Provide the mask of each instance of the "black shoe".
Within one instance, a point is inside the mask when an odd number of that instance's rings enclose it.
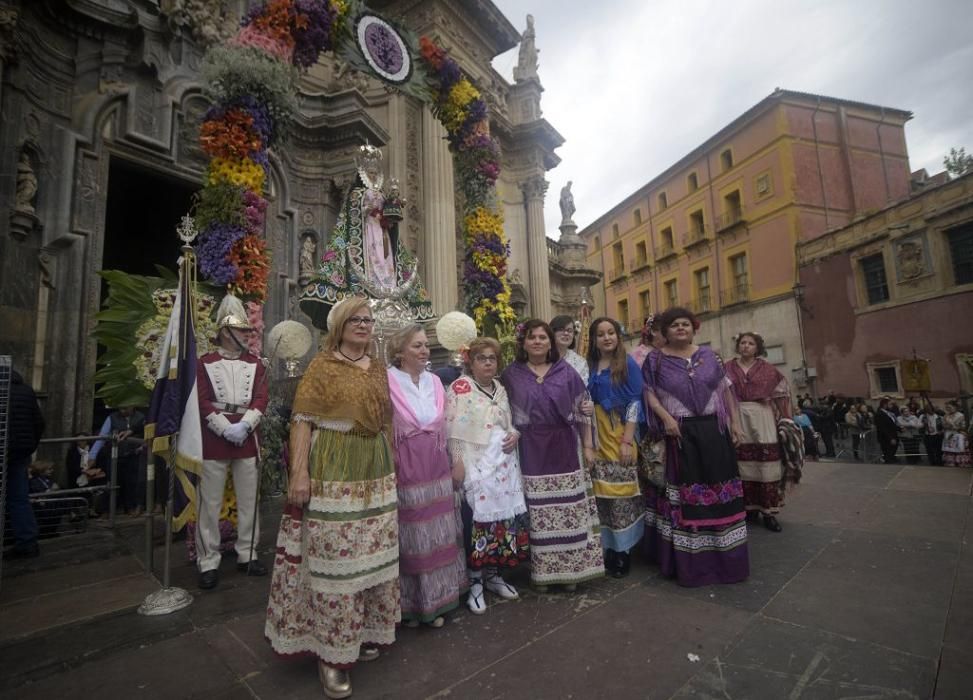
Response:
[[[268,569],[258,560],[254,559],[249,562],[237,564],[237,570],[249,576],[264,576],[268,573]]]
[[[616,556],[617,554],[614,550],[608,549],[603,552],[603,559],[605,570],[609,575],[613,575],[616,567]]]
[[[200,573],[198,581],[199,588],[203,590],[210,590],[216,587],[218,583],[219,575],[218,570],[214,569]]]
[[[629,574],[630,568],[630,554],[627,552],[618,552],[616,557],[617,565],[617,572],[616,577],[621,578],[625,577]]]
[[[15,546],[3,553],[3,559],[6,560],[33,558],[39,556],[39,545],[35,542],[33,544],[19,547]]]
[[[782,532],[782,527],[776,517],[772,515],[764,515],[763,520],[765,528],[773,532]]]

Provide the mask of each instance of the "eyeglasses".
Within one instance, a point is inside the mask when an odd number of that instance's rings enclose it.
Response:
[[[473,358],[475,362],[485,363],[495,363],[499,360],[496,356],[477,355]]]
[[[375,321],[374,318],[358,316],[352,316],[347,319],[347,323],[354,326],[364,326],[368,327],[374,325]]]

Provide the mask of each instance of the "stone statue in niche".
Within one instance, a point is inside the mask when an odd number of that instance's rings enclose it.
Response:
[[[559,201],[559,205],[562,216],[562,224],[573,222],[572,216],[576,211],[573,195],[571,191],[572,181],[568,181],[566,185],[561,189]]]
[[[911,240],[898,243],[896,254],[900,276],[905,280],[911,280],[920,276],[925,273],[924,249],[921,242],[917,240]]]
[[[24,214],[32,215],[35,213],[34,202],[38,189],[38,182],[28,151],[22,150],[17,168],[15,211]]]
[[[315,236],[309,232],[302,235],[301,249],[299,261],[299,282],[302,284],[307,284],[315,274],[316,268],[316,260],[317,242]]]
[[[514,70],[514,79],[518,82],[531,78],[538,78],[538,50],[535,43],[536,35],[534,25],[534,19],[532,15],[528,14],[526,19],[527,23],[527,27],[524,32],[521,39],[518,57],[518,63]]]

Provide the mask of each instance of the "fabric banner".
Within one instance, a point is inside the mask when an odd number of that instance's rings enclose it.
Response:
[[[192,311],[192,271],[194,263],[189,252],[180,261],[180,276],[177,294],[162,347],[161,358],[147,418],[145,436],[153,454],[164,457],[176,470],[177,494],[173,525],[174,530],[180,530],[195,513],[195,488],[202,466],[202,437],[196,381],[197,361],[195,327]]]

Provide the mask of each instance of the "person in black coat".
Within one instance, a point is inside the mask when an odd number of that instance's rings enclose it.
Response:
[[[14,535],[14,546],[3,555],[7,558],[32,557],[39,555],[37,523],[29,499],[29,478],[28,471],[32,455],[36,450],[44,430],[44,420],[33,389],[25,383],[18,372],[12,370],[11,375],[9,417],[8,456],[6,469],[7,489],[7,506]]]
[[[880,400],[879,409],[875,414],[874,418],[877,437],[883,456],[883,461],[888,464],[896,463],[897,459],[895,455],[898,447],[898,428],[895,415],[890,410],[890,401],[887,397]]]

